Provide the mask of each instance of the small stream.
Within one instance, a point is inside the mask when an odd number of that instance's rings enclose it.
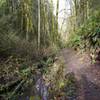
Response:
[[[49,84],[48,87],[45,83],[45,79],[44,81],[42,74],[41,76],[39,75],[38,74],[35,80],[35,85],[33,86],[32,84],[34,83],[30,84],[32,85],[30,86],[26,89],[23,91],[23,95],[19,96],[17,100],[49,100],[49,94],[48,90],[49,88]],[[15,98],[15,100],[16,100],[16,99]]]
[[[45,79],[44,81],[43,77],[40,77],[37,81],[35,87],[36,87],[36,91],[39,96],[40,96],[42,100],[48,100],[49,96],[48,87],[50,86],[45,85]]]

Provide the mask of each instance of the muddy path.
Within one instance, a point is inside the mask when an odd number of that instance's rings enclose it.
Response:
[[[62,60],[63,58],[64,64],[64,72],[65,76],[66,74],[71,72],[74,73],[76,80],[77,78],[78,84],[78,95],[77,100],[100,100],[100,63],[96,64],[91,64],[91,61],[88,54],[82,54],[78,53],[75,51],[71,49],[64,49],[58,54],[58,58],[59,56]]]

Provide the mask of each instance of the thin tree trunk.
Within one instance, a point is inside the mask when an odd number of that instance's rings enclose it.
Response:
[[[40,0],[38,0],[38,51],[40,48]]]
[[[59,6],[59,0],[57,0],[57,4],[56,13],[56,17],[57,23],[56,28],[58,34],[58,18]]]

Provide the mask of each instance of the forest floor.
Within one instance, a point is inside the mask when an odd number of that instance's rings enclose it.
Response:
[[[44,61],[42,66],[46,66],[46,73],[40,74],[40,69],[37,69],[37,68],[33,70],[32,67],[33,69],[35,65],[29,63],[28,65],[26,61],[25,62],[25,63],[20,62],[20,64],[18,64],[18,59],[16,62],[15,60],[17,59],[10,58],[10,61],[2,62],[0,65],[0,84],[1,88],[6,86],[6,84],[12,83],[12,82],[20,79],[20,78],[24,80],[28,73],[29,75],[29,76],[26,83],[24,83],[23,88],[23,92],[22,90],[23,95],[19,96],[20,98],[20,100],[27,100],[24,98],[29,97],[35,97],[36,92],[37,94],[36,87],[38,84],[39,88],[48,94],[48,89],[46,89],[48,86],[53,87],[53,91],[52,91],[54,94],[54,88],[59,88],[59,84],[58,84],[60,81],[60,85],[64,85],[62,83],[66,84],[66,86],[64,86],[64,91],[63,92],[63,87],[59,92],[57,91],[53,96],[57,99],[45,99],[47,100],[100,100],[100,62],[96,62],[95,64],[92,64],[90,57],[88,53],[81,53],[74,50],[73,49],[65,48],[60,51],[55,58],[56,61],[52,62],[52,59],[47,60],[44,65]],[[5,98],[6,98],[6,94],[7,94],[7,97],[12,94],[12,90],[6,90],[10,93],[6,93],[4,88],[4,94],[0,96],[0,100],[4,100],[6,99],[1,99],[2,97]],[[64,97],[65,96],[67,95],[69,97],[63,99],[59,99],[59,94],[60,94],[64,92],[65,91]],[[73,75],[75,77],[69,77],[71,79],[68,79],[68,74],[69,75]],[[65,83],[69,81],[69,85]],[[32,99],[35,100],[42,100],[40,99]],[[24,66],[27,69],[23,69]],[[65,90],[66,88],[67,86],[67,90],[66,92]],[[73,78],[75,78],[74,81],[73,83]],[[19,86],[19,82],[18,85],[16,82],[17,86]],[[48,64],[47,62],[49,61],[50,63]],[[12,86],[13,88],[17,89],[16,88]],[[2,92],[0,89],[0,93]],[[33,79],[33,82],[29,82],[32,81]],[[27,66],[31,65],[30,66],[30,67]],[[26,84],[30,83],[29,84],[29,85]],[[64,94],[60,95],[62,96]],[[22,69],[19,68],[21,67]],[[66,82],[64,81],[67,80]],[[35,88],[35,93],[34,91]],[[64,74],[64,78],[63,76]],[[72,83],[70,83],[71,81]],[[74,91],[73,89],[74,87]],[[63,78],[65,79],[62,79]],[[44,90],[45,88],[45,91]],[[37,95],[36,96],[37,98]],[[72,98],[69,98],[70,97]]]
[[[63,49],[58,55],[58,57],[62,57],[60,58],[64,60],[64,74],[66,75],[68,73],[72,73],[74,74],[76,79],[77,79],[78,85],[78,95],[77,100],[100,100],[100,62],[98,62],[95,64],[91,64],[91,60],[88,54],[86,53],[84,54],[78,53],[75,51],[71,49]]]

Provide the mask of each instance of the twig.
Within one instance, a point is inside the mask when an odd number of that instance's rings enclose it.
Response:
[[[15,89],[12,93],[10,97],[8,98],[11,99],[12,98],[15,93],[16,95],[16,93],[25,82],[27,80],[22,80]]]

